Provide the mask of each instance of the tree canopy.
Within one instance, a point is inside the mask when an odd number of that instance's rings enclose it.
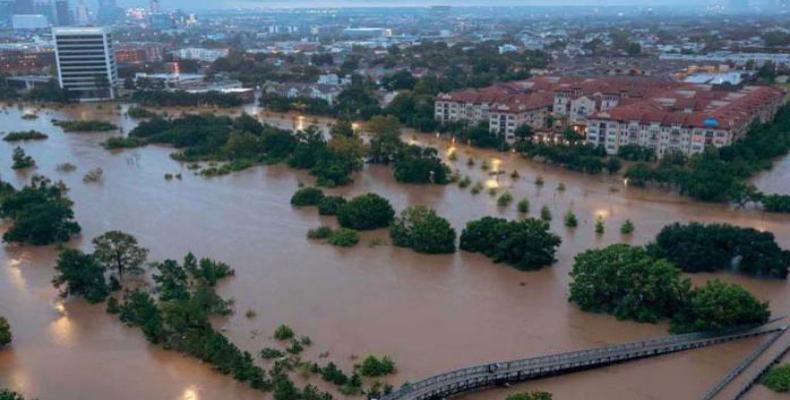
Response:
[[[93,256],[108,270],[115,270],[118,274],[119,279],[123,279],[124,273],[136,275],[140,274],[144,271],[142,267],[146,260],[149,250],[138,245],[137,238],[129,234],[119,231],[109,231],[102,235],[93,239],[94,251]]]
[[[40,176],[34,176],[30,184],[18,191],[14,191],[10,186],[4,186],[0,198],[0,217],[12,219],[13,225],[3,234],[3,241],[8,242],[17,242],[34,245],[46,245],[54,243],[67,241],[73,236],[81,232],[81,228],[74,220],[74,214],[72,210],[73,203],[65,194],[67,190],[64,184],[54,184],[47,178]]]
[[[5,317],[0,316],[0,348],[11,343],[13,337],[10,325],[8,321]]]
[[[461,234],[460,243],[460,248],[465,251],[482,253],[497,263],[502,262],[509,264],[520,270],[533,270],[553,264],[555,260],[555,253],[561,242],[560,237],[549,231],[549,224],[544,221],[529,218],[517,221],[508,221],[504,219],[489,217],[485,217],[479,220],[469,222]]]
[[[770,316],[768,304],[759,302],[749,292],[737,285],[714,280],[706,283],[699,287],[692,288],[689,280],[681,276],[681,270],[665,259],[655,258],[642,247],[634,247],[624,244],[616,244],[603,249],[587,251],[576,256],[571,275],[570,300],[584,310],[612,314],[621,319],[629,319],[641,322],[654,322],[671,319],[671,331],[675,333],[724,330],[730,328],[766,322]]]
[[[766,323],[771,315],[767,303],[761,303],[750,293],[738,285],[723,282],[719,280],[712,280],[703,285],[692,290],[689,297],[689,302],[676,313],[672,320],[672,331],[677,333],[707,331],[717,331],[735,327]]]
[[[436,214],[435,210],[422,206],[414,206],[406,209],[395,219],[390,229],[390,236],[396,246],[411,248],[420,253],[435,254],[447,254],[455,252],[455,245],[456,233],[448,221]]]
[[[368,193],[354,198],[339,208],[337,215],[338,221],[342,227],[358,230],[369,230],[387,227],[392,223],[395,213],[393,208],[388,200],[374,193]]]
[[[105,276],[105,267],[100,263],[91,255],[75,249],[64,249],[59,252],[57,263],[55,267],[56,274],[52,282],[55,287],[61,290],[62,297],[73,295],[83,296],[89,303],[98,303],[104,301],[107,297],[109,293],[109,289]]]
[[[668,261],[651,257],[643,248],[630,246],[625,244],[616,244],[600,250],[590,250],[577,255],[570,275],[573,280],[570,285],[570,300],[586,311],[600,312],[612,314],[621,319],[631,319],[643,322],[653,322],[670,317],[682,306],[690,286],[690,281],[681,278],[681,271]]]
[[[783,279],[787,277],[790,264],[790,252],[779,247],[772,233],[759,231],[752,228],[743,228],[727,224],[712,224],[706,225],[698,223],[681,224],[676,223],[663,228],[650,248],[651,252],[657,256],[666,258],[679,266],[686,272],[708,272],[731,269],[751,275],[774,277]]]

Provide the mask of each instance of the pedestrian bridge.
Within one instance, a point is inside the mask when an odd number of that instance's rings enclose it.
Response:
[[[787,326],[772,326],[768,324],[760,327],[744,328],[715,333],[696,333],[671,336],[585,350],[547,355],[518,360],[479,365],[444,373],[416,382],[407,384],[387,395],[383,396],[381,400],[416,400],[439,399],[488,387],[527,381],[532,379],[563,374],[586,369],[592,369],[616,363],[698,348],[787,330]]]

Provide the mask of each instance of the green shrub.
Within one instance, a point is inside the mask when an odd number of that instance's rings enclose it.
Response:
[[[25,397],[21,394],[17,392],[12,391],[5,389],[0,389],[0,400],[25,400]]]
[[[339,208],[337,215],[338,221],[342,227],[358,230],[369,230],[386,227],[392,223],[395,213],[393,208],[388,200],[374,193],[370,193],[356,197]]]
[[[528,199],[524,198],[517,204],[518,212],[524,214],[528,214],[530,210],[530,203]]]
[[[298,340],[292,339],[290,343],[290,346],[285,350],[289,353],[295,355],[300,354],[304,349],[304,347]]]
[[[277,349],[268,347],[261,350],[260,353],[261,358],[262,358],[266,360],[270,360],[279,358],[284,357],[284,353]]]
[[[506,397],[505,400],[552,400],[553,396],[551,393],[542,391],[532,391],[534,392],[512,394]]]
[[[13,336],[11,331],[11,327],[6,318],[0,316],[0,347],[4,346],[11,343]]]
[[[141,147],[146,145],[147,143],[145,139],[134,137],[111,137],[102,143],[103,147],[109,150],[118,149],[125,149]]]
[[[322,190],[314,187],[305,187],[297,190],[292,197],[290,201],[293,206],[297,207],[314,206],[318,206],[321,201],[325,198],[324,194]]]
[[[506,192],[500,196],[497,201],[498,206],[503,208],[508,206],[512,203],[513,199],[513,197],[511,193],[510,192]]]
[[[564,218],[564,222],[566,227],[571,228],[576,228],[578,225],[578,221],[576,215],[570,210],[568,210],[565,215]]]
[[[288,340],[294,337],[294,332],[289,326],[281,324],[276,329],[274,333],[274,338],[278,340]]]
[[[23,169],[31,168],[36,166],[35,160],[30,156],[26,154],[24,150],[20,147],[16,147],[13,151],[12,158],[13,162],[12,169],[18,170]]]
[[[128,109],[127,114],[129,117],[137,119],[143,119],[152,118],[157,116],[157,114],[146,109],[141,107],[133,106]]]
[[[334,246],[343,247],[352,247],[358,244],[359,240],[359,234],[356,230],[345,228],[340,228],[331,234],[328,239],[328,243]]]
[[[552,215],[550,210],[547,206],[543,206],[541,209],[540,216],[541,220],[548,222],[552,221]]]
[[[455,252],[455,244],[456,232],[447,220],[437,215],[435,211],[423,206],[416,206],[405,209],[395,220],[390,229],[390,236],[396,246],[411,248],[420,253],[433,254],[446,254]]]
[[[9,142],[25,141],[34,140],[44,140],[48,138],[48,135],[38,131],[32,130],[27,131],[11,132],[4,136],[2,140]]]
[[[321,227],[314,229],[309,230],[307,234],[308,239],[316,240],[320,240],[329,238],[333,233],[333,229],[327,226],[321,226]]]
[[[327,381],[339,386],[344,384],[348,381],[349,377],[342,372],[334,363],[330,362],[326,366],[321,369],[321,375],[323,380]]]
[[[320,215],[331,216],[336,215],[338,211],[347,201],[343,197],[339,196],[327,196],[320,200],[318,204],[318,210]]]
[[[599,235],[603,234],[605,231],[604,223],[602,218],[600,217],[599,216],[596,220],[595,225],[595,233]]]
[[[115,125],[106,121],[89,120],[63,121],[53,120],[53,124],[62,128],[66,132],[100,132],[111,131],[119,128]]]
[[[761,383],[773,391],[782,393],[790,391],[790,364],[786,363],[770,369],[764,377],[762,378]]]
[[[394,373],[395,371],[395,364],[389,357],[385,356],[380,359],[372,355],[365,358],[359,367],[359,372],[362,376],[371,377],[378,377]]]
[[[620,231],[622,235],[629,235],[633,233],[635,229],[634,225],[630,219],[627,219],[621,226]]]

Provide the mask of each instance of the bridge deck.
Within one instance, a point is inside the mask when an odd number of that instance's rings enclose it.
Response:
[[[523,381],[541,377],[562,374],[585,369],[590,369],[609,364],[707,346],[781,331],[785,327],[759,327],[750,329],[744,329],[721,334],[699,333],[672,336],[598,348],[481,365],[461,369],[441,374],[404,386],[390,394],[383,397],[382,400],[415,400],[438,399],[490,386]]]
[[[713,400],[726,400],[749,399],[749,392],[753,385],[758,381],[761,376],[772,364],[780,359],[790,348],[790,335],[786,330],[773,335],[755,351],[758,351],[764,348],[762,352],[754,358],[753,362],[749,363],[729,384],[725,386],[714,396],[709,398]]]

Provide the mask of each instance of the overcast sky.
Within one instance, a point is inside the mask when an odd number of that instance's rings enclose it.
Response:
[[[700,3],[708,3],[705,0],[558,0],[422,0],[282,0],[159,0],[164,9],[178,8],[187,9],[206,9],[252,7],[341,7],[417,6],[440,5],[469,6],[479,5],[488,6],[525,6],[532,5],[545,6],[576,5],[599,6],[624,5],[656,5]],[[119,5],[126,6],[139,6],[148,4],[148,0],[118,0]]]

